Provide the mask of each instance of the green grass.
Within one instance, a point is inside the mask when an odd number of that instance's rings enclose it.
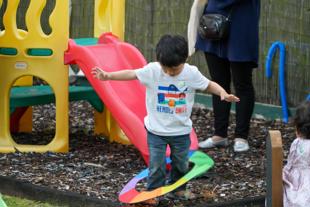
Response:
[[[24,199],[22,199],[17,197],[7,196],[3,195],[3,199],[8,207],[65,207],[63,206],[53,205],[46,203],[35,201]]]

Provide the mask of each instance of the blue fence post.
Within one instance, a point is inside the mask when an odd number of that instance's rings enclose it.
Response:
[[[310,102],[310,94],[309,94],[306,100],[309,100]]]
[[[288,123],[288,110],[286,98],[285,78],[285,45],[282,43],[277,41],[273,43],[268,52],[268,54],[266,60],[266,77],[269,78],[272,76],[271,68],[272,62],[272,60],[278,48],[280,52],[279,65],[279,83],[280,91],[281,103],[282,107],[283,121],[286,123]]]

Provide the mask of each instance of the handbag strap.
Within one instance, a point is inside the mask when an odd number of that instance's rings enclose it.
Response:
[[[231,15],[236,5],[232,5],[228,13],[227,18],[229,21],[231,17]],[[205,9],[208,5],[208,2],[205,7]]]

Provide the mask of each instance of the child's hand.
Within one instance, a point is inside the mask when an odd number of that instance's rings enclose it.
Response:
[[[222,101],[224,100],[228,102],[239,102],[240,100],[239,98],[232,94],[229,94],[224,91],[225,92],[221,92],[220,96]]]
[[[92,74],[94,78],[101,80],[110,80],[110,77],[109,73],[108,73],[97,67],[93,67],[95,68],[92,68],[91,73]]]

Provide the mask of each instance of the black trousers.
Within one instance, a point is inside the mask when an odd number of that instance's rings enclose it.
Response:
[[[209,53],[205,53],[207,63],[210,74],[212,80],[216,82],[220,85],[229,93],[231,93],[230,85],[232,79],[235,91],[235,95],[240,98],[240,102],[236,103],[236,120],[235,137],[247,139],[249,131],[250,125],[250,120],[253,112],[255,99],[255,93],[252,81],[252,74],[255,64],[251,62],[230,62],[229,60],[221,58],[213,54]],[[214,126],[215,130],[214,135],[223,137],[227,137],[227,131],[229,123],[229,118],[231,106],[231,103],[225,101],[221,101],[219,96],[213,95],[212,98],[214,114]]]

